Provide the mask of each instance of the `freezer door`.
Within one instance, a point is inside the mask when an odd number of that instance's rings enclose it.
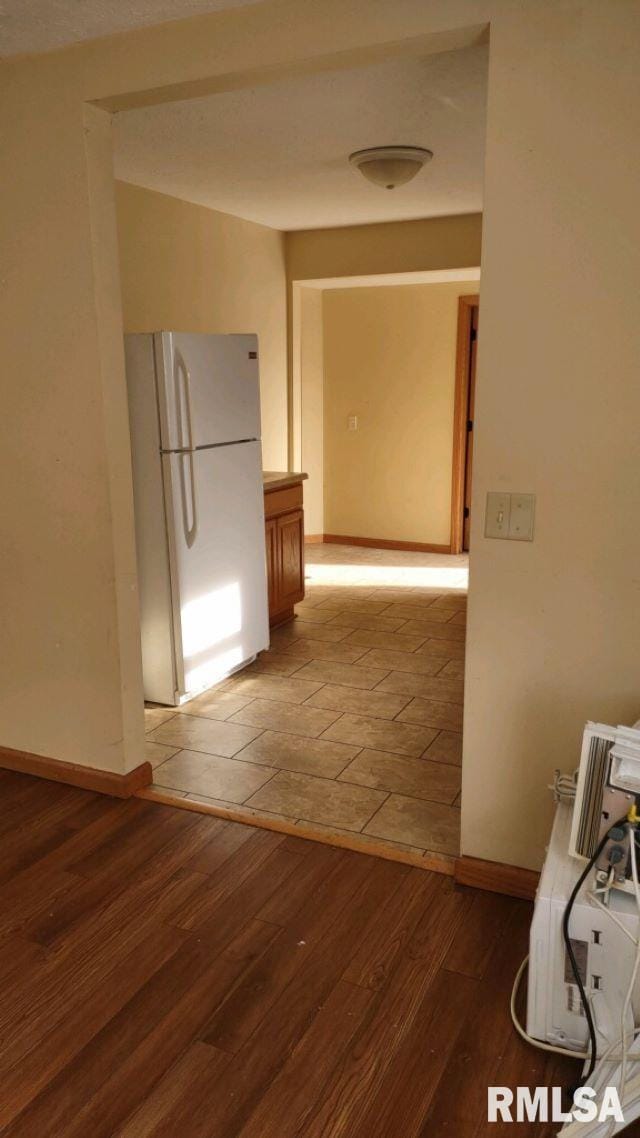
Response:
[[[180,699],[197,694],[246,662],[269,645],[264,510],[260,443],[252,442],[179,454],[162,454],[168,522],[177,674]]]
[[[260,438],[260,402],[259,397],[258,344],[256,335],[210,335],[172,332],[165,332],[154,335],[162,450],[178,450]]]

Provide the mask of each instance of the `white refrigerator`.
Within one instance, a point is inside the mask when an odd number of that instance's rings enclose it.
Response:
[[[269,642],[257,337],[253,335],[208,335],[172,332],[125,335],[125,348],[130,417],[145,700],[175,706],[189,699],[252,660]]]

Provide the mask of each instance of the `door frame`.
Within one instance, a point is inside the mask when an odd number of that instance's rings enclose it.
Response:
[[[456,361],[454,406],[451,509],[451,554],[460,554],[463,549],[464,507],[465,476],[467,451],[467,414],[469,394],[469,374],[472,315],[473,308],[479,306],[479,294],[459,296],[458,303],[458,315]]]

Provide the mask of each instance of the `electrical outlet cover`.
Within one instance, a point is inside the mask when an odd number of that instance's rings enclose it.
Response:
[[[532,541],[534,532],[535,496],[531,494],[512,493],[508,535],[510,540]]]

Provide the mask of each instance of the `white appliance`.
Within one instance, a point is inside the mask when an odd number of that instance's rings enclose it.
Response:
[[[570,853],[578,858],[589,859],[606,833],[619,819],[624,818],[633,802],[640,803],[640,724],[629,727],[588,722],[584,731],[571,830],[568,846]],[[617,863],[614,881],[615,888],[631,889],[629,858],[627,852]],[[596,869],[606,880],[610,867],[611,849],[617,843],[607,842],[596,863]]]
[[[538,888],[530,936],[527,1012],[527,1032],[531,1036],[546,1043],[582,1051],[588,1043],[588,1028],[579,993],[566,952],[562,934],[562,921],[566,905],[583,866],[569,852],[572,809],[570,804],[561,802],[557,808],[552,834]],[[635,948],[624,929],[635,938],[640,932],[640,919],[634,899],[624,890],[611,889],[608,906],[614,919],[593,904],[587,893],[597,885],[592,872],[578,895],[571,914],[570,934],[582,981],[593,1012],[599,1043],[602,1047],[620,1035],[620,1013],[633,967]],[[640,979],[633,1002],[634,1011],[640,1014]]]
[[[253,335],[208,335],[173,332],[125,335],[125,348],[130,417],[145,700],[177,706],[252,660],[269,642],[257,337]]]

